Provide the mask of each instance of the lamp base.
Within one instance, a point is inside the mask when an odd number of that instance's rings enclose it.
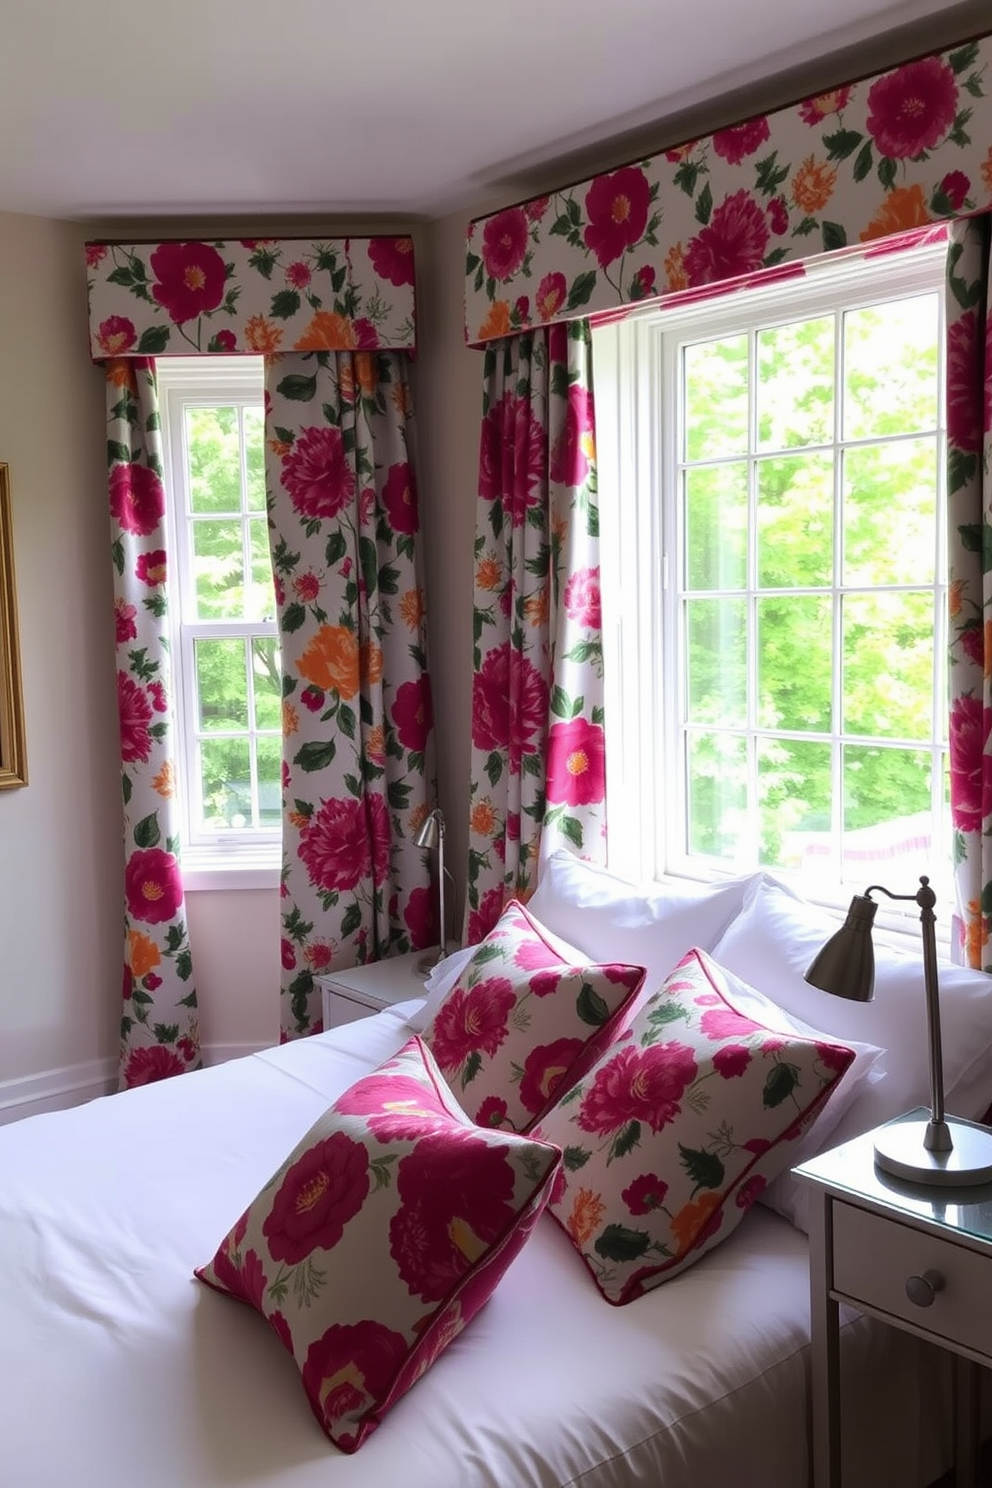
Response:
[[[930,1112],[922,1109],[891,1122],[879,1129],[874,1138],[875,1163],[882,1170],[902,1179],[930,1186],[972,1186],[992,1181],[992,1130],[977,1123],[958,1118],[947,1118],[945,1123],[952,1145],[949,1150],[931,1152],[924,1147],[924,1140],[930,1121]]]
[[[430,950],[416,962],[416,973],[426,980],[437,966],[441,965],[448,955],[446,949],[439,946]]]

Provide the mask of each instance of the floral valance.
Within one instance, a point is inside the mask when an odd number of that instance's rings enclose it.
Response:
[[[335,239],[249,239],[229,241],[170,241],[135,244],[93,242],[86,244],[91,355],[95,358],[202,353],[271,353],[291,351],[412,350],[415,345],[414,245],[408,236],[378,236]]]
[[[465,327],[471,345],[560,320],[615,311],[621,306],[727,280],[992,206],[992,36],[811,97],[792,107],[733,126],[575,185],[474,221],[468,231]]]

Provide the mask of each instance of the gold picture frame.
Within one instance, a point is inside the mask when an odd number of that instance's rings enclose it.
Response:
[[[0,790],[27,785],[24,720],[18,631],[9,467],[0,461]]]

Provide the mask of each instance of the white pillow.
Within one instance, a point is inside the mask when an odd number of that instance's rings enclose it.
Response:
[[[755,874],[715,884],[680,880],[638,885],[625,880],[560,848],[550,855],[541,872],[538,885],[527,907],[541,924],[573,945],[585,956],[596,962],[622,961],[646,966],[643,995],[659,988],[680,959],[693,946],[709,952],[743,904],[745,889]]]
[[[900,952],[876,941],[874,1001],[862,1004],[829,995],[805,983],[804,974],[817,951],[838,927],[841,920],[810,904],[767,875],[759,875],[746,891],[744,908],[722,936],[711,954],[725,969],[753,984],[791,1015],[802,1019],[831,1037],[877,1045],[884,1051],[876,1066],[882,1077],[863,1085],[831,1135],[836,1145],[918,1106],[929,1106],[930,1096],[922,952]],[[945,1098],[948,1113],[979,1120],[992,1102],[992,975],[939,962],[939,980]]]

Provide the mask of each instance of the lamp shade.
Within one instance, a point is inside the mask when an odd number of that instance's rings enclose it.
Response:
[[[415,844],[418,848],[433,850],[437,848],[440,839],[441,831],[439,824],[439,812],[435,809],[428,814],[419,830],[415,839]]]
[[[812,985],[833,995],[859,1002],[872,1001],[874,984],[874,958],[871,931],[878,905],[870,897],[854,895],[843,926],[828,940],[817,954],[806,973],[805,980]]]

